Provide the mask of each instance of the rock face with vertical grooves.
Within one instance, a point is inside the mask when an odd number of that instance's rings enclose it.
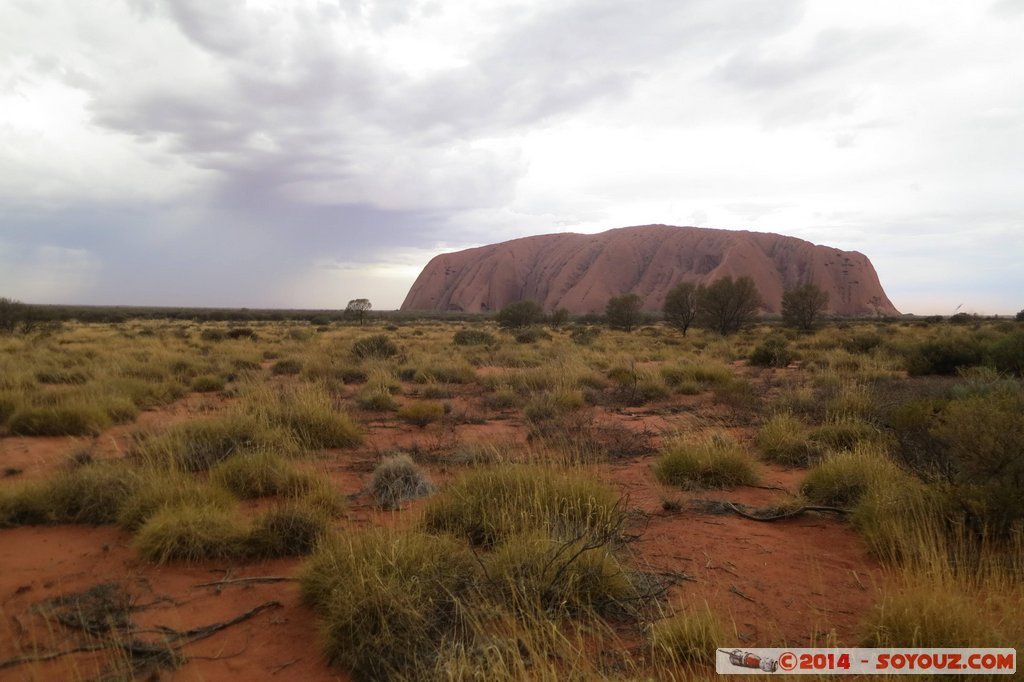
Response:
[[[883,290],[870,260],[860,252],[842,250],[776,234],[658,225],[614,229],[598,234],[563,233],[528,237],[437,256],[429,262],[410,289],[401,310],[486,312],[499,310],[511,302],[527,299],[540,303],[547,310],[563,307],[574,313],[603,312],[609,297],[635,292],[642,298],[645,311],[661,310],[666,293],[679,282],[709,283],[724,276],[751,276],[766,304],[766,312],[780,312],[783,291],[809,281],[829,293],[829,313],[847,316],[900,315]]]

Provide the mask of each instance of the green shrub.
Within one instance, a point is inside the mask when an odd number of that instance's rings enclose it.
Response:
[[[235,513],[214,505],[192,506],[163,507],[144,522],[136,534],[134,545],[144,559],[161,564],[173,561],[231,560],[241,558],[246,554],[247,530]]]
[[[283,494],[294,494],[310,488],[310,476],[298,470],[295,466],[277,453],[266,451],[241,451],[220,462],[210,469],[210,481],[223,487],[242,499],[250,499]]]
[[[763,367],[786,367],[795,359],[795,355],[789,347],[788,341],[782,336],[774,335],[768,337],[751,352],[749,359],[751,364]]]
[[[224,390],[225,384],[223,378],[212,375],[202,375],[195,378],[192,382],[191,387],[193,391],[200,392],[216,392]]]
[[[13,435],[32,436],[96,436],[111,425],[111,418],[105,411],[94,405],[84,404],[71,404],[67,405],[51,405],[35,407],[20,407],[8,419],[8,429]]]
[[[467,539],[474,544],[491,546],[504,539],[526,531],[541,530],[558,539],[570,539],[593,533],[606,533],[620,522],[619,499],[612,489],[587,477],[540,466],[507,465],[474,471],[451,483],[446,490],[426,503],[422,519],[423,525],[428,531],[450,533]]]
[[[991,363],[997,370],[1020,377],[1024,377],[1024,331],[1016,331],[994,342],[990,348],[988,354]]]
[[[524,300],[508,304],[496,315],[496,320],[499,326],[504,329],[520,329],[541,323],[543,316],[543,309],[538,303],[528,300]]]
[[[330,518],[323,510],[312,504],[297,500],[266,511],[256,519],[246,539],[246,543],[249,555],[261,558],[270,558],[305,555],[311,553],[329,530]]]
[[[494,345],[497,339],[491,334],[483,330],[471,329],[464,329],[456,332],[453,337],[453,344],[463,346],[486,345]]]
[[[517,343],[524,344],[532,344],[542,340],[546,341],[552,338],[549,333],[541,329],[532,327],[519,330],[514,333],[514,338]]]
[[[854,354],[867,354],[877,347],[881,345],[883,340],[881,336],[874,332],[860,332],[851,335],[843,339],[840,345],[848,352]]]
[[[972,523],[1000,536],[1007,536],[1015,526],[1024,521],[1024,456],[1024,391],[1010,389],[985,396],[974,396],[949,402],[930,431],[944,446],[955,467],[956,492],[964,505]]]
[[[587,346],[592,345],[595,340],[600,336],[601,331],[598,327],[588,326],[577,326],[572,329],[570,333],[570,338],[573,343],[583,346]]]
[[[301,371],[303,367],[303,363],[299,360],[294,358],[285,358],[276,361],[271,368],[272,375],[298,375]]]
[[[200,338],[205,341],[223,341],[227,336],[225,330],[214,328],[204,328],[200,334]]]
[[[373,358],[385,359],[397,355],[399,351],[397,347],[386,334],[379,334],[360,338],[353,344],[352,353],[359,360]]]
[[[727,438],[717,435],[705,441],[693,444],[676,441],[665,446],[654,466],[655,476],[663,483],[685,488],[720,488],[756,484],[758,476],[754,463],[739,444]]]
[[[243,339],[255,340],[259,337],[253,329],[246,327],[236,327],[227,330],[226,337],[234,340]]]
[[[945,335],[936,339],[925,341],[910,348],[906,354],[907,370],[911,376],[935,374],[942,375],[955,375],[958,369],[980,364],[982,357],[982,347],[975,339],[962,335]]]
[[[757,435],[755,443],[769,461],[788,466],[808,466],[810,462],[818,453],[817,449],[808,438],[809,429],[790,413],[779,413],[774,415],[762,426]]]
[[[397,415],[400,420],[415,426],[422,428],[442,418],[444,414],[444,408],[442,404],[434,402],[417,401],[405,405],[399,408]]]
[[[408,455],[402,454],[383,459],[374,470],[369,486],[370,490],[380,507],[391,510],[399,509],[402,502],[427,496],[433,491],[433,487],[425,473]]]
[[[304,601],[318,612],[325,656],[328,661],[352,672],[356,679],[379,680],[414,677],[416,672],[430,667],[443,646],[466,634],[463,606],[464,595],[478,582],[479,568],[467,546],[449,537],[377,529],[360,532],[346,538],[323,543],[303,570],[300,581]]]

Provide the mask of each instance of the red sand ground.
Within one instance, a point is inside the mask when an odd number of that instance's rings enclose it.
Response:
[[[735,628],[738,644],[854,644],[857,625],[874,600],[881,574],[858,535],[839,519],[810,514],[774,523],[761,523],[730,515],[701,514],[688,508],[691,499],[720,499],[764,507],[782,501],[798,488],[802,472],[765,465],[762,487],[688,493],[660,485],[652,475],[653,455],[594,466],[595,474],[627,494],[634,521],[626,531],[638,537],[628,546],[638,567],[688,576],[670,592],[670,604],[707,604]],[[129,534],[110,527],[56,526],[0,529],[0,659],[74,646],[76,635],[55,624],[49,629],[35,608],[41,601],[110,581],[121,581],[143,609],[131,617],[141,627],[167,626],[181,630],[230,619],[270,600],[282,604],[184,649],[190,660],[176,672],[163,672],[163,680],[343,680],[345,673],[327,668],[318,650],[315,617],[300,602],[296,582],[242,584],[214,588],[197,586],[227,576],[294,576],[302,561],[287,560],[232,566],[216,562],[155,567],[136,558]],[[526,442],[526,427],[514,412],[493,413],[474,407],[489,418],[485,424],[431,425],[424,429],[399,424],[392,418],[364,418],[369,433],[364,445],[353,451],[330,451],[320,463],[352,502],[343,526],[400,525],[415,517],[415,505],[400,512],[380,512],[363,489],[379,457],[397,449],[448,453],[461,442]],[[729,420],[716,418],[708,396],[673,398],[672,409],[594,410],[597,419],[654,435],[657,444],[663,434],[694,431]],[[0,440],[0,464],[25,470],[22,474],[0,479],[0,485],[48,475],[90,440],[67,438],[4,438]],[[93,441],[94,451],[112,457],[126,450],[128,434],[140,426],[159,426],[192,417],[211,408],[209,397],[191,397],[167,408],[142,414],[135,425],[112,429]],[[0,669],[0,680],[90,679],[98,673],[104,657],[86,653],[64,657],[51,662]],[[461,468],[440,461],[426,464],[435,481],[444,482]],[[682,511],[668,513],[661,508],[664,499],[681,501]],[[749,441],[749,428],[725,426],[736,437]],[[471,395],[457,400],[458,408],[470,405]]]

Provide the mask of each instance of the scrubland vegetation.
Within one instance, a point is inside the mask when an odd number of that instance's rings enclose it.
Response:
[[[684,588],[691,565],[655,568],[642,543],[652,518],[694,518],[749,488],[772,496],[775,512],[822,514],[821,522],[855,530],[866,562],[877,562],[881,577],[846,646],[1013,646],[1024,640],[1024,327],[1014,321],[871,321],[832,323],[805,332],[762,324],[725,337],[705,329],[629,322],[630,332],[563,320],[541,329],[541,313],[523,306],[498,321],[338,322],[207,322],[148,320],[54,326],[0,336],[0,442],[60,442],[59,455],[30,472],[8,465],[0,485],[0,528],[94,523],[119,527],[140,560],[165,565],[243,566],[271,558],[299,557],[291,567],[316,621],[299,624],[318,638],[325,663],[364,679],[686,679],[711,672],[715,648],[742,645],[728,609]],[[641,509],[637,489],[665,502],[661,510]],[[687,536],[670,538],[678,553],[693,556]],[[797,483],[790,490],[765,484],[784,473]],[[630,488],[617,478],[626,470],[640,477]],[[747,640],[747,645],[774,646],[776,639]]]

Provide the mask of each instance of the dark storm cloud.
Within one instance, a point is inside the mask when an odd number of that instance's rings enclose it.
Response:
[[[338,40],[332,32],[339,22],[365,21],[377,30],[409,21],[430,10],[414,3],[338,4],[338,11],[294,12],[295,35],[282,35],[237,1],[215,3],[194,1],[161,3],[162,12],[143,7],[147,22],[162,15],[211,61],[213,72],[200,74],[201,86],[191,89],[185,72],[181,82],[127,92],[114,82],[93,91],[92,111],[97,124],[147,140],[164,140],[193,166],[217,172],[208,196],[211,215],[225,215],[257,232],[303,235],[291,248],[317,254],[333,239],[364,256],[398,245],[429,246],[441,239],[460,240],[444,217],[462,210],[497,205],[509,199],[522,166],[516,158],[478,150],[451,153],[453,142],[471,146],[478,139],[510,132],[584,109],[597,101],[627,98],[633,85],[677,58],[702,59],[769,37],[792,26],[801,16],[802,3],[795,0],[751,4],[735,0],[643,1],[631,3],[581,0],[510,16],[464,65],[417,77],[383,65],[364,49]],[[426,183],[419,195],[412,189]]]

